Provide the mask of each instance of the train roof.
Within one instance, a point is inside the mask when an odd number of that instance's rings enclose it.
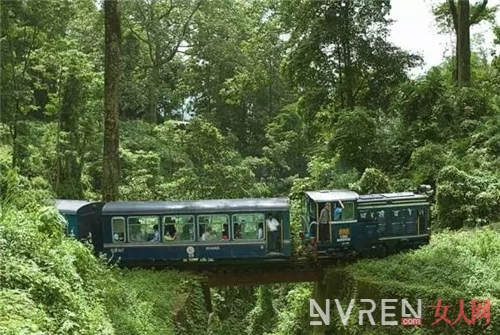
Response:
[[[304,192],[310,199],[316,202],[331,202],[341,200],[341,201],[356,200],[359,198],[359,194],[353,191],[341,189],[336,190],[330,190],[310,191]]]
[[[206,200],[167,201],[149,201],[111,202],[104,205],[102,212],[104,215],[137,214],[167,214],[200,213],[218,213],[252,211],[261,211],[265,212],[270,211],[288,211],[290,206],[288,198],[250,198],[246,199],[228,199]]]
[[[361,195],[358,200],[359,205],[360,204],[376,202],[399,201],[409,201],[413,200],[420,201],[425,201],[429,198],[423,194],[418,194],[411,192],[400,192],[398,193],[382,193],[365,195]]]
[[[82,200],[74,200],[60,199],[56,199],[55,202],[55,206],[58,211],[65,214],[76,214],[79,209],[89,204],[90,204],[90,202]]]

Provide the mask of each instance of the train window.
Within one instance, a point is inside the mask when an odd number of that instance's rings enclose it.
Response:
[[[133,243],[152,242],[160,242],[159,222],[160,223],[159,217],[155,216],[144,216],[142,217],[129,217],[127,221],[128,225],[128,241]]]
[[[182,215],[178,216],[167,216],[163,218],[163,240],[168,242],[173,241],[190,241],[194,240],[194,217],[190,215]]]
[[[122,217],[113,217],[111,221],[112,221],[112,230],[113,242],[116,243],[124,242],[125,240],[125,219]]]
[[[261,239],[265,239],[265,218],[264,214],[260,213],[255,213],[253,214],[238,214],[232,216],[233,230],[233,238],[238,240]]]
[[[342,210],[340,217],[340,221],[354,220],[355,218],[354,203],[352,202],[343,202],[344,207]],[[335,212],[336,208],[333,208],[334,217],[334,221],[338,221],[336,219],[337,215],[335,215]],[[334,202],[333,206],[340,206],[340,204]]]
[[[314,221],[318,219],[317,216],[320,213],[317,213],[317,208],[315,207],[318,205],[314,202],[313,201],[309,201],[308,205],[309,217]]]
[[[368,211],[364,210],[366,211],[360,211],[358,220],[361,222],[376,221],[377,219],[377,214],[376,212]]]
[[[229,216],[222,214],[215,214],[213,215],[206,215],[198,216],[199,235],[200,241],[227,241],[229,238]]]
[[[407,220],[414,221],[416,217],[417,211],[415,209],[409,208],[406,211],[406,216]]]

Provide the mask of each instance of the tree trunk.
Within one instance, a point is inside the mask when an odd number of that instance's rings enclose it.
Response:
[[[149,99],[146,116],[145,117],[145,121],[155,124],[158,123],[158,114],[157,110],[158,102],[158,96],[157,91],[159,84],[159,70],[156,64],[153,64],[149,86]]]
[[[104,130],[103,171],[103,184],[102,193],[103,201],[113,201],[118,199],[119,167],[119,106],[120,98],[119,94],[120,68],[120,61],[119,57],[120,49],[121,32],[117,0],[104,0],[105,22],[105,107]]]
[[[345,29],[343,35],[345,38],[344,44],[345,52],[345,69],[346,91],[346,107],[350,110],[354,109],[355,105],[354,92],[354,77],[352,60],[351,39],[346,34],[351,31],[351,22],[352,18],[351,9],[351,5],[350,1],[345,1],[345,16],[344,20],[345,24]]]
[[[452,19],[453,27],[455,33],[456,43],[454,53],[454,59],[452,56],[453,64],[453,80],[455,83],[458,82],[458,59],[459,61],[458,46],[457,42],[458,40],[458,17],[457,8],[455,2],[455,0],[448,0],[448,3]]]
[[[83,156],[80,154],[82,137],[79,131],[79,124],[81,115],[84,115],[84,103],[85,97],[83,84],[80,78],[70,75],[64,85],[59,89],[61,101],[58,124],[57,143],[57,167],[56,192],[59,198],[66,199],[83,199],[82,173],[83,165]]]
[[[481,4],[474,8],[472,18],[471,15],[470,4],[469,0],[458,0],[455,4],[455,0],[448,0],[451,15],[456,38],[456,42],[453,77],[454,81],[460,86],[466,86],[470,84],[471,78],[471,57],[470,34],[470,29],[471,25],[476,24],[480,21],[481,14],[485,11],[488,2],[487,0],[483,0]]]
[[[469,0],[458,0],[458,8],[457,12],[458,14],[457,47],[458,84],[461,86],[466,86],[470,84],[471,74],[470,64],[471,60],[470,39],[470,7]]]

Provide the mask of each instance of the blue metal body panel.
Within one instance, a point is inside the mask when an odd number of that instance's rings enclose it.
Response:
[[[146,261],[196,262],[205,261],[244,260],[274,258],[287,258],[291,256],[289,200],[281,198],[266,199],[238,199],[183,201],[153,202],[118,202],[106,204],[103,208],[102,232],[103,236],[103,250],[110,258],[119,259],[123,262]],[[158,226],[163,228],[168,224],[163,221],[166,216],[182,216],[185,215],[194,216],[193,232],[194,240],[168,241],[162,236],[160,242],[131,242],[127,229],[123,240],[115,241],[113,231],[113,219],[123,219],[126,223],[126,227],[130,226],[129,219],[140,216],[158,217]],[[280,222],[279,234],[280,238],[279,249],[272,252],[268,251],[268,232],[264,232],[265,239],[234,239],[234,228],[233,215],[246,214],[261,214],[266,215],[270,212]],[[199,217],[215,214],[220,215],[228,215],[228,240],[202,241],[201,236]]]
[[[143,261],[147,260],[156,261],[178,261],[187,262],[232,260],[257,259],[283,257],[289,257],[291,253],[289,242],[283,253],[278,253],[268,254],[265,242],[249,243],[218,243],[202,244],[197,242],[189,244],[178,244],[156,243],[149,246],[140,245],[136,246],[128,244],[105,245],[104,249],[107,255],[111,258],[115,259],[120,258],[125,261]]]

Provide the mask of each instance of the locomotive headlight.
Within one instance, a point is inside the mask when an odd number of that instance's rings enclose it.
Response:
[[[350,233],[350,232],[349,228],[341,228],[338,230],[338,234],[341,235],[349,235]]]

